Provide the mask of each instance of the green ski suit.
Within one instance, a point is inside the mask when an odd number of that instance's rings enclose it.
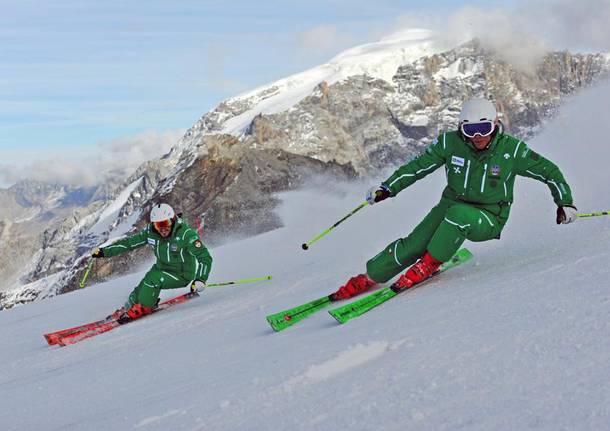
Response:
[[[136,234],[117,241],[103,248],[104,257],[112,257],[148,244],[153,248],[157,260],[138,285],[131,293],[125,306],[128,310],[132,305],[138,303],[147,307],[155,306],[161,289],[170,289],[184,287],[196,280],[206,282],[211,269],[212,259],[207,249],[200,240],[198,234],[184,222],[181,218],[177,218],[173,225],[171,233],[166,239],[158,234],[151,224]]]
[[[555,202],[558,206],[573,205],[571,190],[557,166],[529,148],[525,143],[503,132],[501,126],[486,150],[476,150],[470,141],[464,139],[457,130],[441,134],[424,153],[399,168],[382,184],[388,188],[392,197],[422,178],[444,165],[447,179],[447,183],[440,201],[408,236],[394,241],[367,263],[367,274],[378,283],[387,281],[412,264],[427,251],[434,257],[443,262],[449,260],[467,238],[472,241],[484,241],[498,238],[508,219],[513,197],[513,188],[517,174],[547,183]]]

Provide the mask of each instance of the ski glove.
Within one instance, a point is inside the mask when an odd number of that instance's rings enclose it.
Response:
[[[91,258],[102,258],[104,257],[104,253],[103,249],[97,248],[92,252]]]
[[[202,280],[193,280],[190,286],[190,290],[192,293],[196,292],[200,292],[204,290],[206,287],[206,281]],[[199,286],[198,284],[199,282]]]
[[[367,193],[366,199],[371,206],[376,203],[386,199],[390,197],[391,193],[388,187],[383,184],[379,185],[381,186],[376,187],[372,187]]]
[[[574,221],[578,218],[577,212],[577,208],[573,206],[558,206],[557,211],[556,224],[566,224],[570,223]]]

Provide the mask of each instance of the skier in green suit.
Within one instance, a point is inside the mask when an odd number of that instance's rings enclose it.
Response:
[[[396,240],[367,262],[366,273],[353,277],[333,294],[336,299],[346,299],[387,281],[406,269],[394,284],[395,288],[407,289],[431,276],[446,261],[450,259],[466,239],[473,241],[484,241],[500,238],[500,234],[508,219],[513,197],[514,180],[518,175],[532,178],[547,184],[557,206],[556,222],[566,224],[577,220],[577,211],[574,206],[570,188],[559,168],[553,163],[532,150],[522,141],[503,132],[503,126],[499,120],[495,106],[489,100],[476,98],[465,102],[460,115],[458,130],[440,134],[424,153],[399,168],[386,180],[368,192],[367,199],[370,205],[394,196],[403,190],[440,167],[445,166],[447,182],[440,201],[407,237]]]
[[[150,223],[138,233],[116,241],[109,245],[95,250],[92,254],[93,258],[113,257],[128,251],[147,245],[153,249],[157,260],[138,285],[131,293],[125,305],[113,313],[112,317],[118,320],[135,319],[151,312],[157,303],[161,289],[170,289],[183,287],[191,285],[195,281],[206,282],[211,269],[212,259],[207,249],[203,244],[195,230],[179,217],[168,204],[160,203],[153,207],[150,214]]]

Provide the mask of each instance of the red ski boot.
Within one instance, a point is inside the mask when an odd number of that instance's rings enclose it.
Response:
[[[153,312],[153,308],[144,306],[138,303],[133,305],[132,306],[132,307],[127,310],[126,313],[127,316],[132,319],[136,319]]]
[[[412,286],[425,280],[436,272],[442,264],[442,262],[437,260],[426,251],[424,255],[403,274],[399,278],[392,286],[393,289],[400,291],[411,288]]]
[[[350,298],[363,292],[377,285],[377,283],[373,280],[366,274],[360,274],[356,276],[351,278],[350,278],[346,284],[338,289],[335,293],[331,294],[331,300],[341,300]]]
[[[107,319],[110,320],[114,320],[122,324],[127,322],[138,318],[148,314],[152,313],[153,308],[143,306],[140,304],[134,304],[128,309],[122,307],[118,309],[110,315]]]

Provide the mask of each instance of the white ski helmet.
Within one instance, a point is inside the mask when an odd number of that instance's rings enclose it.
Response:
[[[483,98],[473,98],[464,103],[459,118],[459,123],[461,124],[465,122],[476,123],[483,121],[495,121],[498,115],[494,104],[488,100]]]
[[[176,214],[170,205],[163,203],[159,203],[154,205],[150,213],[150,223],[158,222],[166,220],[172,220]]]

